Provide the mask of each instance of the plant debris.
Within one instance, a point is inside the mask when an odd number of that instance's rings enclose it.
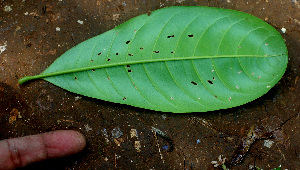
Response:
[[[21,116],[19,111],[17,109],[13,108],[10,113],[9,122],[10,123],[14,123],[12,122],[16,121],[17,118],[22,118],[22,116]]]
[[[273,136],[273,132],[264,132],[264,130],[262,126],[258,127],[257,125],[253,125],[249,130],[246,136],[242,138],[242,142],[238,147],[234,155],[229,162],[230,163],[226,163],[227,165],[227,167],[231,167],[240,163],[241,163],[244,158],[244,157],[256,140],[257,141],[263,139],[267,139]]]

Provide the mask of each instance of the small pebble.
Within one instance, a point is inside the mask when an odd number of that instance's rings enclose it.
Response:
[[[272,146],[274,142],[270,140],[264,140],[264,146],[270,148],[272,147],[270,146]]]
[[[167,145],[166,145],[162,147],[164,150],[168,150],[169,146]]]
[[[12,11],[12,10],[11,6],[7,5],[4,7],[4,11],[7,12],[8,12]]]
[[[79,20],[77,22],[82,25],[83,23],[83,21]]]
[[[121,128],[117,127],[115,128],[111,131],[112,137],[112,138],[117,139],[115,138],[120,138],[123,134],[123,132],[119,129]]]

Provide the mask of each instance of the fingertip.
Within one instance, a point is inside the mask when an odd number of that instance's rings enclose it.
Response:
[[[60,130],[56,131],[45,133],[43,135],[47,152],[49,158],[61,157],[71,155],[77,153],[81,151],[85,148],[86,144],[86,141],[83,135],[77,131],[71,130]]]

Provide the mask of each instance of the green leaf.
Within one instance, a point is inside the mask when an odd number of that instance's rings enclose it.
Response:
[[[18,81],[21,84],[29,80],[41,78],[69,91],[86,96],[112,102],[159,111],[180,113],[193,112],[202,112],[235,107],[252,101],[266,93],[282,78],[287,66],[287,49],[284,41],[281,36],[274,28],[263,21],[251,15],[237,11],[207,7],[170,7],[154,11],[149,15],[145,14],[132,19],[107,32],[83,42],[65,53],[60,57],[41,74],[36,76],[22,78]]]

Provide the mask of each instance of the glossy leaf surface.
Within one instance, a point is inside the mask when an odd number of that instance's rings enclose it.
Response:
[[[206,7],[169,7],[152,12],[150,16],[146,14],[136,17],[107,32],[83,42],[65,53],[60,57],[40,75],[22,78],[19,83],[32,79],[42,78],[69,91],[94,98],[158,111],[181,113],[190,112],[202,112],[229,108],[241,105],[251,101],[263,95],[280,80],[284,73],[287,65],[287,51],[285,43],[281,36],[274,28],[263,21],[251,15],[237,11]]]

